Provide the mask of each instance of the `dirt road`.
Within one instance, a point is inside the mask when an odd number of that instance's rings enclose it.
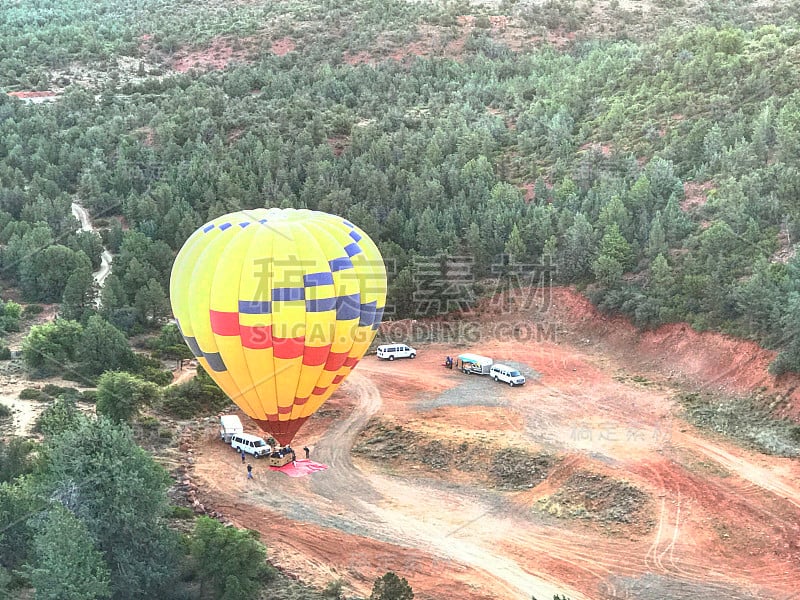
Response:
[[[102,288],[105,280],[111,271],[111,263],[113,259],[112,255],[108,250],[104,248],[101,254],[101,264],[98,270],[92,274],[99,288]],[[72,213],[81,225],[79,231],[94,231],[94,229],[89,216],[88,211],[74,201],[71,206]],[[98,306],[100,301],[99,296],[96,301]]]

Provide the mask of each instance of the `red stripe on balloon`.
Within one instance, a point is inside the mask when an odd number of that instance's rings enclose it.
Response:
[[[309,398],[307,397],[303,398],[295,397],[294,401],[294,405],[297,406],[302,406],[302,405],[306,404]]]
[[[227,312],[210,310],[210,321],[212,332],[217,335],[226,336],[235,336],[239,335],[239,312]]]
[[[243,347],[251,349],[265,349],[273,347],[272,326],[248,326],[240,325],[239,330]]]
[[[332,381],[332,384],[337,384],[341,382],[345,377],[344,375],[338,375],[334,377]]]
[[[277,422],[278,420],[278,415],[276,414],[267,414],[267,421],[270,422]]]
[[[331,346],[331,345],[321,347],[305,346],[302,364],[309,366],[319,366],[325,363],[327,359]]]
[[[278,414],[281,415],[291,414],[293,406],[290,406],[286,407],[278,407]]]
[[[324,369],[327,371],[338,371],[344,363],[348,356],[348,352],[341,352],[337,353],[331,352],[328,356]]]
[[[274,357],[282,359],[295,359],[303,356],[305,345],[305,337],[291,338],[278,338],[273,338]]]
[[[349,357],[344,361],[343,366],[353,368],[359,362],[359,358],[357,357]]]
[[[327,387],[315,387],[312,392],[312,395],[319,396],[323,395],[327,390]]]

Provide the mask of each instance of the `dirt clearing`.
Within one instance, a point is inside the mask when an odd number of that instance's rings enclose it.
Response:
[[[638,335],[622,321],[605,320],[570,295],[557,296],[548,317],[554,319],[556,336],[539,340],[494,339],[487,324],[480,325],[484,334],[469,344],[419,343],[417,359],[385,362],[367,356],[334,397],[306,424],[293,445],[312,445],[312,458],[331,468],[304,478],[289,478],[255,462],[256,480],[248,482],[239,458],[217,438],[212,424],[194,443],[195,476],[205,503],[239,525],[260,530],[275,564],[305,581],[322,587],[335,578],[344,579],[350,591],[368,597],[373,580],[390,569],[408,578],[417,598],[445,600],[550,598],[557,593],[576,599],[638,598],[655,600],[703,597],[794,599],[800,575],[800,468],[797,461],[749,451],[699,430],[683,420],[677,396],[688,385],[743,389],[756,385],[780,386],[758,371],[766,355],[760,349],[719,369],[734,348],[730,339],[688,332],[682,345],[678,328]],[[442,367],[443,357],[468,350],[519,366],[529,379],[525,387],[514,387]],[[507,319],[541,319],[518,311]]]

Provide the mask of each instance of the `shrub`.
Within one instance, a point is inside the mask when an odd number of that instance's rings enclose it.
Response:
[[[141,428],[149,430],[153,430],[157,429],[160,424],[160,422],[156,417],[149,415],[143,416],[138,419],[137,423]]]
[[[162,410],[167,413],[178,418],[189,418],[197,416],[215,414],[224,409],[230,402],[227,397],[216,385],[200,366],[198,367],[197,376],[193,379],[182,384],[166,388],[162,405]]]
[[[170,517],[175,519],[179,519],[186,520],[194,518],[194,512],[189,508],[181,506],[172,506],[171,509]]]
[[[91,386],[96,385],[96,379],[90,376],[82,374],[77,371],[73,370],[67,370],[62,375],[63,379],[76,382],[81,385],[87,386]]]
[[[150,405],[160,397],[160,389],[154,384],[143,380],[138,377],[126,372],[107,371],[100,377],[98,383],[96,409],[98,414],[105,416],[117,423],[130,422],[133,417],[137,415],[142,405]]]
[[[54,322],[33,326],[23,342],[22,353],[26,368],[37,376],[44,376],[59,373],[65,371],[69,372],[68,365],[75,359],[83,329],[82,325],[74,321],[58,319]]]
[[[144,354],[140,354],[136,353],[134,357],[133,368],[135,373],[141,373],[148,368],[159,370],[163,370],[163,364],[158,360]]]
[[[9,360],[12,358],[12,354],[10,348],[6,346],[3,346],[0,350],[0,360]]]
[[[93,404],[96,402],[97,394],[97,390],[84,390],[78,395],[78,400],[82,402]]]
[[[165,386],[172,382],[173,376],[171,372],[158,368],[147,366],[138,373],[142,379],[156,384],[160,386]]]
[[[38,432],[50,437],[57,435],[65,431],[70,430],[78,426],[82,421],[85,418],[76,406],[74,401],[68,398],[65,398],[57,400],[43,411],[37,419],[34,425],[34,431]]]
[[[54,398],[61,396],[63,394],[77,394],[77,390],[75,388],[67,387],[63,387],[52,384],[45,384],[42,388],[42,392]]]
[[[26,388],[19,392],[19,398],[25,400],[32,400],[44,402],[48,401],[53,398],[41,390],[37,388]]]
[[[375,581],[370,600],[413,600],[414,594],[412,589],[405,578],[398,577],[395,573],[390,571]]]
[[[43,312],[44,307],[38,304],[30,304],[25,306],[22,313],[22,318],[25,319],[30,318],[39,314]]]
[[[5,404],[0,404],[0,418],[10,417],[12,414],[10,407]]]
[[[342,600],[343,596],[342,597],[343,584],[341,580],[336,580],[329,583],[323,591],[322,596],[327,599],[336,600]]]
[[[266,550],[253,532],[226,526],[208,517],[201,517],[197,520],[191,545],[191,552],[198,564],[198,573],[214,591],[217,597],[235,597],[255,599],[264,583],[274,578],[275,572],[266,563]]]
[[[789,348],[779,353],[769,366],[769,372],[776,377],[778,377],[788,372],[798,372],[800,369],[800,353],[794,348]]]
[[[491,29],[491,21],[487,15],[480,15],[475,18],[474,23],[475,28],[487,29]]]

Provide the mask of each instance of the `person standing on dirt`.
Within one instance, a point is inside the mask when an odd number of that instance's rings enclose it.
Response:
[[[291,457],[293,466],[296,466],[296,455],[294,450],[291,450]]]
[[[247,479],[253,479],[252,470],[252,466],[253,465],[249,464],[247,466]]]
[[[305,458],[308,459],[310,458],[310,449],[306,446],[307,447],[303,447],[303,449],[305,453]]]
[[[242,449],[240,453],[241,457],[241,461],[243,465],[244,464],[246,459],[246,454],[244,450]]]

